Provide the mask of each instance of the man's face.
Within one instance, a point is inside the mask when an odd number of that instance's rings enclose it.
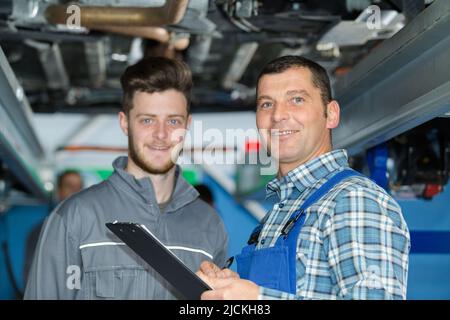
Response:
[[[81,176],[75,173],[66,173],[62,178],[59,186],[58,187],[58,197],[59,201],[61,201],[67,198],[73,194],[82,190],[82,181]]]
[[[331,144],[329,130],[337,126],[339,118],[339,108],[335,100],[327,106],[327,118],[325,114],[325,108],[322,101],[319,88],[314,86],[311,72],[305,68],[291,68],[281,73],[265,75],[261,77],[258,84],[256,121],[258,129],[260,129],[263,142],[273,157],[279,161],[280,169],[284,174],[301,164],[330,150]]]
[[[128,136],[129,144],[129,152],[130,160],[134,162],[140,169],[148,173],[155,174],[163,174],[169,171],[175,164],[181,149],[187,126],[190,121],[190,117],[187,112],[187,101],[184,95],[178,91],[171,89],[161,92],[150,93],[140,92],[136,92],[133,97],[133,108],[130,110],[128,119],[124,113],[120,112],[120,121],[122,129]]]

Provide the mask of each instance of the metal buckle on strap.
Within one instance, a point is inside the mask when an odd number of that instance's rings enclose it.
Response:
[[[252,233],[247,243],[249,245],[253,244],[258,242],[258,239],[261,232],[262,228],[258,228],[255,232]]]
[[[293,227],[295,222],[294,219],[289,219],[288,221],[283,228],[281,232],[281,236],[282,235],[286,237],[287,235]]]
[[[304,211],[305,210],[301,210],[301,211],[297,213],[294,217],[295,218],[290,218],[283,228],[281,232],[281,235],[283,235],[285,239],[286,238],[288,234],[294,226],[295,224],[302,215]]]

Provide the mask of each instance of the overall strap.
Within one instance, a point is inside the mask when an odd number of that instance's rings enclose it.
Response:
[[[292,216],[282,230],[282,234],[286,235],[292,228],[295,223],[303,212],[310,206],[317,201],[336,185],[340,182],[348,177],[353,176],[364,176],[351,168],[347,168],[334,175],[317,190],[311,195],[306,200],[303,204]],[[262,221],[256,226],[252,232],[250,237],[247,243],[249,245],[254,245],[258,241],[259,235],[267,218],[267,214]]]
[[[364,176],[351,168],[347,168],[334,175],[327,181],[318,189],[311,194],[297,211],[293,213],[291,217],[283,228],[281,233],[286,236],[293,227],[297,221],[304,211],[321,198],[327,193],[335,186],[345,179],[351,176]]]
[[[334,175],[317,190],[311,195],[306,200],[302,206],[303,211],[316,202],[321,198],[328,192],[336,185],[348,177],[353,176],[363,176],[360,173],[350,168],[347,168]]]
[[[285,284],[289,292],[295,294],[296,292],[297,274],[296,267],[297,245],[297,240],[306,218],[304,211],[314,203],[316,202],[331,190],[332,188],[345,179],[351,176],[363,176],[350,168],[347,168],[334,175],[317,190],[310,195],[300,208],[299,210],[294,213],[283,228],[281,234],[282,234],[277,240],[277,244],[281,245],[283,243],[288,246],[289,258],[289,285]]]
[[[247,242],[248,245],[256,245],[257,242],[261,231],[264,225],[268,218],[268,214],[266,214],[256,227],[253,230]]]

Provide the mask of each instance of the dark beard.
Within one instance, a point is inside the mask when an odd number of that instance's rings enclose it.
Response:
[[[175,165],[171,160],[163,167],[161,168],[155,168],[148,165],[143,160],[141,156],[140,156],[135,148],[134,143],[132,136],[132,132],[130,127],[129,129],[128,142],[129,156],[136,165],[142,170],[150,174],[165,174],[172,169]]]

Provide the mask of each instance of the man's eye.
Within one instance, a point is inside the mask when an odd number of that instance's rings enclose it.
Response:
[[[169,120],[169,123],[173,125],[176,125],[180,123],[179,120],[174,119],[170,119],[172,120]]]
[[[148,124],[152,123],[152,119],[148,118],[145,118],[140,121],[144,124]]]
[[[293,99],[292,97],[292,101],[295,103],[293,104],[300,104],[304,102],[304,99],[301,97],[295,97]]]
[[[268,108],[272,106],[272,103],[270,102],[265,102],[260,104],[260,108],[264,109],[267,108]]]

